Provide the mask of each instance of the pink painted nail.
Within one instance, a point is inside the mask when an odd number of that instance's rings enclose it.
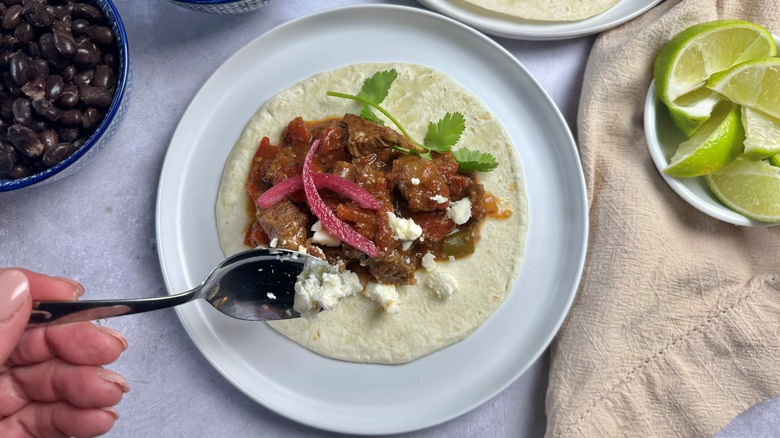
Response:
[[[20,270],[8,270],[0,273],[0,323],[11,317],[27,300],[29,296],[29,283],[26,276]]]

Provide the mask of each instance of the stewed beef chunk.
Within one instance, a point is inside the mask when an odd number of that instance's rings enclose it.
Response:
[[[358,158],[367,156],[372,154],[376,154],[380,160],[385,161],[400,153],[393,148],[398,146],[409,151],[415,147],[404,136],[393,130],[387,127],[370,122],[356,115],[350,114],[346,114],[343,119],[348,131],[347,147],[349,152],[353,158]]]
[[[283,200],[269,208],[265,209],[258,209],[256,215],[258,222],[269,238],[272,242],[276,238],[276,247],[297,250],[300,246],[304,245],[306,240],[308,227],[308,216],[304,213],[294,204],[287,200]]]
[[[449,205],[450,196],[448,186],[444,178],[433,161],[414,155],[406,155],[394,160],[391,176],[392,182],[396,184],[400,192],[407,201],[410,211],[433,211],[446,209]]]

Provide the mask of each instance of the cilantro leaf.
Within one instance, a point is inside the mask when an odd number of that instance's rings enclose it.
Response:
[[[361,117],[369,121],[377,124],[384,125],[384,122],[380,119],[371,111],[370,107],[367,103],[363,103],[363,105],[360,114]]]
[[[431,123],[428,126],[428,131],[423,142],[425,147],[430,150],[440,152],[445,152],[450,150],[452,146],[456,144],[459,140],[461,135],[465,129],[465,117],[461,114],[457,112],[455,113],[446,113],[444,117],[435,124]]]
[[[363,84],[358,96],[371,101],[376,104],[380,104],[386,97],[392,84],[397,77],[397,71],[394,69],[376,72],[372,77],[366,79]]]
[[[452,152],[461,169],[484,172],[494,170],[498,165],[496,158],[491,154],[462,148],[452,151]]]

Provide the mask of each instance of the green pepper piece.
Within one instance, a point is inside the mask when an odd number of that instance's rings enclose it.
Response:
[[[472,254],[475,250],[475,244],[473,236],[470,230],[461,230],[454,233],[449,234],[442,239],[442,249],[445,256],[452,256],[456,258],[463,257]]]

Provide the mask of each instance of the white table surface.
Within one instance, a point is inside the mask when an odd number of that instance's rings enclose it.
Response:
[[[111,144],[85,169],[54,184],[13,193],[0,194],[0,266],[22,266],[51,274],[76,278],[87,287],[85,298],[153,297],[166,294],[156,250],[154,221],[157,184],[166,149],[181,116],[202,84],[233,53],[264,32],[292,19],[323,9],[365,3],[392,3],[421,8],[416,1],[304,0],[275,0],[258,11],[232,16],[208,15],[182,9],[163,0],[114,0],[127,29],[134,79],[131,104],[127,117]],[[231,385],[201,355],[183,329],[172,309],[115,319],[106,323],[125,334],[131,346],[112,367],[128,378],[132,388],[118,407],[121,415],[109,437],[229,437],[268,436],[327,437],[335,434],[307,427],[280,416],[253,401]],[[465,415],[432,428],[401,435],[407,437],[538,437],[544,434],[546,419],[544,405],[549,362],[546,354],[523,375],[499,395]],[[573,132],[585,63],[594,39],[593,35],[569,40],[544,42],[495,39],[524,64],[557,104]],[[750,430],[750,436],[769,436],[779,428],[778,403],[770,401],[751,409],[724,430],[723,437],[736,437]]]

